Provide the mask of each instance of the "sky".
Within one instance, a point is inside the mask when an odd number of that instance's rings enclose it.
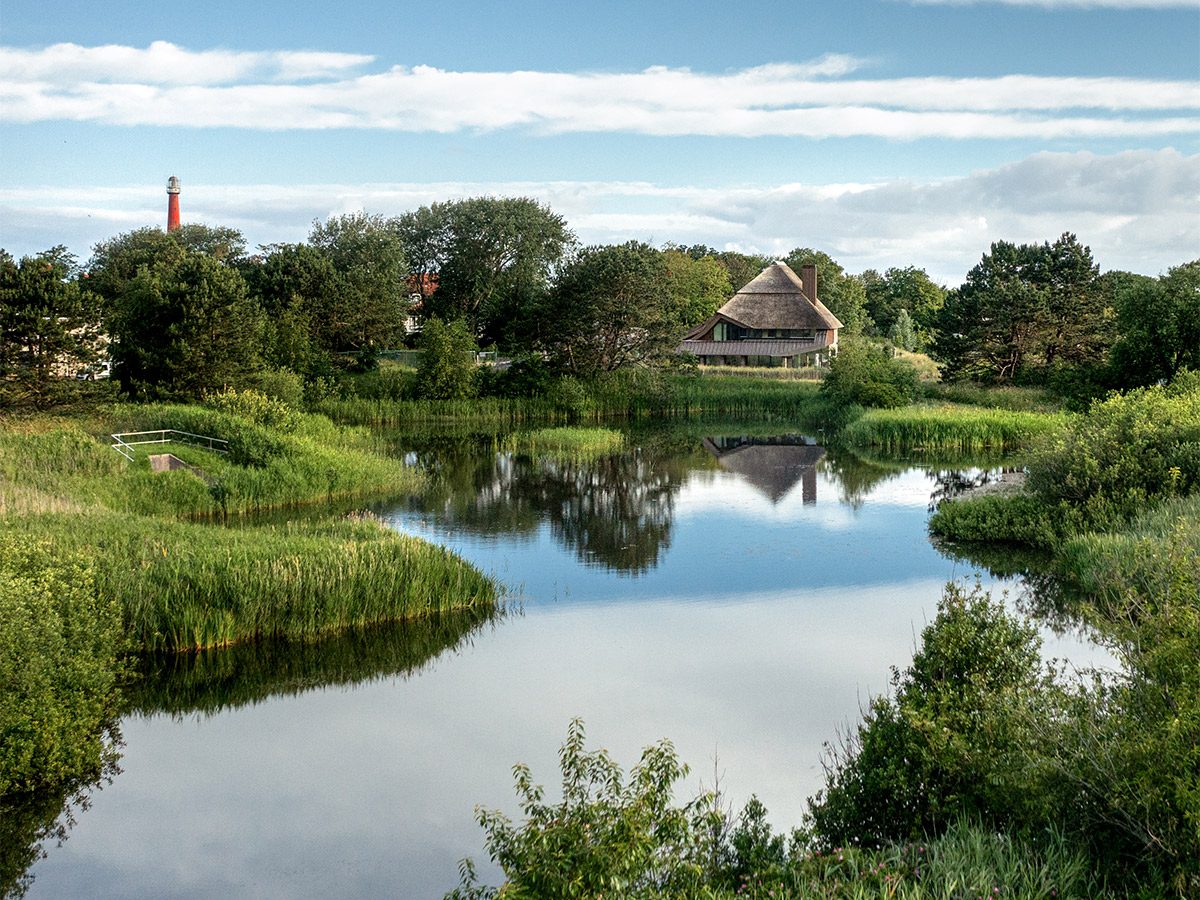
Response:
[[[1200,256],[1200,0],[821,0],[817,2],[478,0],[330,2],[72,2],[5,0],[0,11],[0,246],[19,256],[64,243],[85,262],[94,243],[137,227],[165,224],[167,176],[180,176],[183,220],[238,227],[252,245],[304,240],[314,220],[358,210],[390,216],[436,201],[482,195],[535,197],[562,215],[584,244],[645,240],[781,255],[800,245],[825,250],[852,272],[915,264],[950,286],[957,284],[994,241],[1042,242],[1069,230],[1091,247],[1099,266],[1153,275]]]

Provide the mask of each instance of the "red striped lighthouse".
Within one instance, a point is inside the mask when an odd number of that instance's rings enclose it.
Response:
[[[167,232],[171,232],[180,228],[180,209],[179,204],[180,182],[177,176],[171,176],[168,181],[167,189],[168,201]]]

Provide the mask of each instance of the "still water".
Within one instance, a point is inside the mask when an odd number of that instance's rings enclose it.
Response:
[[[556,784],[556,753],[572,716],[585,719],[591,745],[605,746],[627,768],[645,745],[669,736],[694,772],[679,789],[683,797],[718,782],[735,808],[756,792],[778,828],[799,824],[806,799],[820,787],[822,746],[854,723],[869,696],[887,690],[890,667],[905,665],[947,579],[973,578],[974,567],[934,548],[925,532],[931,496],[958,482],[933,468],[909,463],[872,463],[827,451],[805,436],[645,432],[629,436],[629,451],[597,459],[554,459],[497,451],[487,436],[431,438],[397,448],[433,473],[438,487],[426,498],[374,508],[392,527],[446,544],[511,586],[514,608],[499,617],[451,616],[432,624],[371,630],[306,648],[242,647],[149,676],[124,722],[123,772],[94,796],[65,841],[34,867],[30,897],[436,897],[455,885],[457,860],[470,854],[493,882],[472,810],[477,803],[515,813],[510,766],[526,761],[541,783]],[[1077,635],[1046,632],[1046,653],[1083,665],[1108,663],[1104,653]],[[984,582],[1019,593],[1020,583]]]

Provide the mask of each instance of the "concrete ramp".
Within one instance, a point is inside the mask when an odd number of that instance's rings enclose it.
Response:
[[[208,483],[212,484],[212,479],[202,470],[187,463],[171,453],[148,454],[152,473],[161,473],[170,471],[185,470],[189,471]]]

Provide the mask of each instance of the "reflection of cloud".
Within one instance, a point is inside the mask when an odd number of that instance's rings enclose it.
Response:
[[[738,807],[754,792],[764,801],[776,829],[799,825],[806,798],[821,786],[821,744],[857,721],[863,703],[888,687],[889,666],[906,666],[921,628],[934,616],[941,580],[922,578],[869,589],[796,591],[702,603],[641,602],[531,610],[411,679],[278,698],[198,723],[160,718],[127,722],[125,771],[81,819],[70,840],[39,865],[37,889],[46,896],[125,895],[170,884],[174,893],[240,896],[437,896],[454,885],[457,860],[472,854],[487,878],[494,879],[472,811],[477,802],[516,814],[510,766],[524,761],[552,799],[558,791],[558,749],[571,717],[585,718],[589,749],[603,745],[628,770],[645,746],[668,736],[694,773],[678,787],[681,800],[712,781],[713,757],[729,800]]]
[[[675,517],[704,516],[719,513],[725,516],[775,524],[806,523],[834,530],[852,527],[858,521],[854,512],[839,500],[840,486],[837,479],[824,472],[818,473],[817,504],[804,507],[799,484],[779,501],[774,502],[739,475],[723,472],[700,479],[689,477],[675,500]],[[929,502],[930,482],[924,470],[912,469],[873,486],[867,495],[872,506],[926,508]]]
[[[544,134],[611,132],[665,135],[928,138],[974,139],[1136,137],[1197,132],[1200,122],[1188,115],[1200,107],[1195,85],[1185,81],[1108,77],[1029,76],[847,79],[864,61],[833,53],[805,63],[780,63],[715,74],[657,65],[638,72],[450,71],[424,65],[346,76],[373,58],[343,53],[195,51],[158,41],[146,49],[124,46],[84,47],[66,43],[35,50],[5,48],[0,59],[2,118],[16,122],[68,120],[123,125],[301,130],[359,128],[435,133],[521,128]]]
[[[185,183],[184,218],[239,227],[253,243],[304,239],[312,220],[359,208],[391,215],[439,200],[478,195],[532,196],[548,204],[575,226],[584,242],[616,242],[634,238],[708,243],[718,247],[776,254],[803,244],[825,249],[851,271],[917,264],[936,278],[956,284],[993,241],[1041,242],[1070,229],[1089,245],[1101,266],[1154,274],[1193,257],[1200,242],[1200,155],[1187,156],[1171,149],[1130,151],[1104,156],[1088,153],[1040,153],[1000,167],[936,181],[901,179],[875,184],[788,184],[769,187],[689,187],[630,182],[443,182],[419,184],[208,185]],[[161,184],[122,188],[63,186],[0,189],[0,244],[17,253],[31,253],[62,242],[85,255],[89,245],[135,226],[160,223],[164,216]]]

